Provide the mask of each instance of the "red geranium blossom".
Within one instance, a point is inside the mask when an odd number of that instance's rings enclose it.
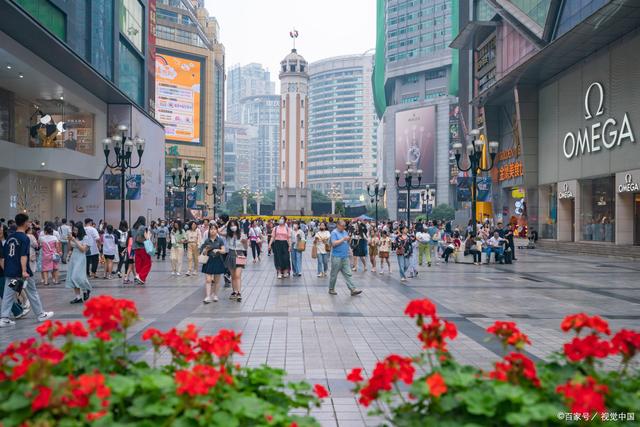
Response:
[[[457,336],[457,329],[454,323],[443,321],[438,318],[434,318],[430,324],[422,324],[420,333],[418,334],[418,338],[423,344],[423,349],[428,349],[432,348],[443,352],[447,352],[447,346],[445,340],[446,338],[453,339]]]
[[[602,384],[598,384],[593,378],[589,376],[582,382],[570,380],[565,384],[557,387],[556,392],[563,395],[568,406],[572,413],[589,413],[590,415],[596,412],[601,413],[606,411],[605,400],[605,396],[609,391],[607,386]]]
[[[640,333],[630,330],[622,329],[611,339],[612,349],[612,353],[621,354],[624,362],[628,362],[640,349]]]
[[[410,301],[405,310],[404,313],[413,319],[416,316],[429,316],[435,319],[436,313],[436,307],[430,300],[426,299],[419,300],[414,300]]]
[[[540,387],[540,380],[538,379],[535,364],[527,357],[521,353],[513,352],[506,356],[505,356],[502,362],[496,362],[495,366],[495,370],[489,373],[489,377],[499,381],[508,382],[515,384],[520,384],[522,379],[526,379],[533,385],[536,387]]]
[[[531,344],[531,343],[527,335],[521,332],[517,327],[515,322],[503,321],[496,321],[493,325],[487,328],[487,332],[495,335],[502,340],[503,345],[511,345],[519,349],[523,349],[525,344]]]
[[[201,395],[205,395],[209,392],[211,388],[216,386],[221,376],[227,372],[223,368],[217,369],[208,365],[195,365],[192,369],[179,370],[175,372],[175,380],[178,386],[177,391],[178,395],[187,394],[191,396]]]
[[[323,399],[329,397],[329,393],[326,389],[325,387],[320,384],[315,384],[313,390],[316,395],[319,399]]]
[[[433,396],[437,398],[442,394],[446,393],[447,389],[446,383],[444,381],[440,373],[438,371],[430,376],[426,378],[426,382],[429,387],[429,393]]]
[[[566,317],[561,324],[561,329],[565,332],[573,329],[578,335],[583,328],[589,328],[596,332],[599,332],[609,336],[610,332],[608,323],[599,316],[593,316],[591,317],[584,313],[577,313]]]
[[[134,301],[123,299],[116,299],[108,295],[103,295],[90,299],[86,304],[83,314],[87,319],[90,329],[95,336],[105,341],[111,340],[111,333],[122,331],[130,326],[138,317],[137,310]]]
[[[105,385],[105,378],[103,374],[97,372],[93,374],[83,374],[76,378],[70,374],[68,382],[69,394],[62,397],[62,404],[71,408],[77,407],[82,408],[89,406],[91,396],[94,395],[102,400],[102,407],[108,406],[107,398],[111,395],[111,391],[109,387]]]
[[[8,368],[6,375],[3,371],[2,376],[6,378],[8,374],[12,381],[17,380],[25,376],[34,364],[38,367],[33,369],[36,371],[49,365],[55,365],[60,363],[64,358],[64,353],[56,347],[49,343],[45,342],[38,344],[34,337],[17,343],[10,343],[5,350],[0,356],[0,367],[4,368]]]
[[[358,382],[363,381],[363,378],[361,374],[362,372],[362,368],[355,368],[351,370],[351,371],[347,376],[347,380],[351,382]]]
[[[35,412],[39,410],[47,408],[49,406],[50,400],[52,393],[52,389],[48,387],[41,385],[36,386],[37,394],[33,400],[31,406],[32,412]]]
[[[605,358],[615,352],[609,342],[600,339],[597,335],[592,334],[582,338],[575,336],[571,342],[564,344],[564,353],[569,360],[575,362],[585,359],[590,362],[595,358]]]
[[[87,337],[88,333],[82,322],[78,321],[63,323],[59,321],[52,322],[51,320],[47,320],[35,329],[42,337],[47,336],[51,339],[61,336],[66,336]]]
[[[243,353],[240,348],[241,338],[241,333],[237,333],[234,331],[225,329],[221,329],[217,335],[213,336],[204,337],[198,341],[198,346],[202,351],[215,354],[219,358],[224,359],[235,353],[242,355]]]
[[[107,411],[106,410],[102,410],[100,411],[88,413],[85,418],[89,421],[94,421],[103,417],[107,414]]]
[[[400,379],[407,384],[411,384],[415,373],[415,369],[411,358],[393,354],[388,356],[382,361],[377,363],[374,369],[371,377],[360,391],[360,398],[359,400],[362,405],[367,406],[378,397],[381,391],[387,391],[391,390],[393,383]]]
[[[169,347],[174,357],[181,357],[188,361],[195,359],[196,355],[194,348],[195,343],[198,338],[198,330],[196,326],[192,324],[188,324],[185,330],[179,330],[175,328],[170,329],[167,333],[161,334],[162,338],[162,345]],[[148,335],[157,336],[155,332],[151,331]],[[151,338],[153,340],[158,338]]]

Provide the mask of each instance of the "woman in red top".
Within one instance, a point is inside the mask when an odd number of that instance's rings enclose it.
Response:
[[[289,277],[289,273],[291,268],[290,259],[291,243],[289,226],[286,223],[286,217],[283,216],[279,219],[278,224],[272,229],[272,237],[269,246],[269,250],[273,252],[274,256],[274,262],[277,273],[277,277],[280,279]]]
[[[445,263],[448,263],[449,257],[450,255],[459,250],[461,246],[461,242],[459,232],[455,231],[452,238],[447,235],[447,242],[446,247],[444,251],[443,256]]]

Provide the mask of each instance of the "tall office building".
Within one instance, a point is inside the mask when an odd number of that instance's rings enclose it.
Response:
[[[252,126],[239,124],[225,123],[225,172],[224,176],[225,186],[225,193],[229,195],[245,186],[250,186],[253,172],[252,167],[252,151],[256,151],[257,133],[257,129]]]
[[[90,217],[114,223],[120,219],[120,178],[118,169],[105,168],[105,158],[101,141],[117,133],[118,125],[127,125],[126,137],[146,139],[146,146],[141,165],[130,172],[127,188],[131,189],[125,213],[126,219],[140,215],[161,216],[164,211],[163,182],[164,156],[164,134],[160,125],[153,117],[154,66],[151,54],[155,47],[155,14],[151,0],[129,1],[99,0],[92,1],[0,0],[0,158],[0,217],[9,218],[22,211],[41,221],[66,216],[76,220]],[[115,162],[111,151],[110,163]]]
[[[281,92],[280,96],[281,100],[279,150],[279,180],[276,192],[276,211],[282,214],[305,213],[311,214],[311,192],[308,186],[307,177],[308,109],[309,105],[308,100],[309,80],[308,65],[305,59],[293,48],[289,54],[281,61],[281,67],[279,75]]]
[[[309,135],[307,160],[308,180],[311,188],[326,193],[334,184],[342,191],[345,204],[362,204],[361,196],[365,196],[367,183],[373,182],[376,177],[377,140],[376,133],[378,121],[374,107],[371,83],[373,56],[369,54],[336,57],[314,62],[309,65],[310,82],[309,87]]]
[[[250,185],[253,191],[260,190],[264,192],[275,190],[279,177],[279,169],[278,164],[280,108],[280,97],[276,95],[258,95],[241,99],[242,112],[241,121],[244,125],[254,127],[256,136],[251,149],[250,155],[251,179]]]
[[[452,203],[453,188],[450,184],[449,146],[450,142],[449,121],[450,111],[454,111],[457,100],[457,53],[448,48],[452,32],[452,17],[457,26],[457,2],[448,0],[409,1],[405,0],[377,0],[378,21],[374,75],[373,81],[376,110],[381,120],[381,127],[379,144],[382,178],[388,185],[395,182],[395,169],[404,170],[408,161],[412,168],[423,170],[421,192],[426,192],[426,185],[430,186],[431,204]],[[412,192],[412,200],[407,204],[406,193],[388,190],[387,201],[390,214],[394,218],[399,212],[404,218],[408,204],[413,216],[425,210],[418,191]]]
[[[243,66],[236,64],[229,69],[227,75],[227,121],[233,123],[241,123],[242,111],[241,100],[244,98],[259,95],[271,95],[275,94],[275,82],[271,80],[270,72],[264,68],[261,64],[255,63],[251,63]]]
[[[217,20],[209,15],[202,2],[189,0],[158,0],[157,5],[156,99],[156,118],[165,125],[166,139],[166,183],[171,184],[172,168],[181,169],[186,162],[201,169],[198,187],[190,193],[187,215],[197,215],[205,206],[213,204],[213,197],[204,193],[204,182],[222,181],[224,172],[224,47],[219,41],[219,26]],[[173,193],[166,213],[171,216],[182,216],[185,194],[181,192]]]

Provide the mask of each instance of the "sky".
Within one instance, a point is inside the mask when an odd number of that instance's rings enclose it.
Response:
[[[374,0],[205,0],[205,5],[211,15],[217,18],[220,28],[220,40],[225,47],[227,69],[238,63],[245,65],[252,62],[261,63],[271,71],[272,80],[276,81],[280,62],[292,49],[292,40],[289,36],[290,29],[295,28],[300,33],[295,45],[298,51],[309,62],[339,55],[360,54],[375,47],[375,26],[376,4]]]

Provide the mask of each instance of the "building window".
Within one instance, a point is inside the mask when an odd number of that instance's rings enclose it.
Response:
[[[144,15],[142,6],[138,0],[121,0],[120,6],[120,30],[132,43],[140,52],[144,52],[143,41],[143,19]]]
[[[304,148],[304,140],[301,140],[301,148]]]
[[[113,27],[113,2],[110,0],[96,0],[92,3],[91,14],[91,47],[90,52],[91,58],[90,62],[96,70],[110,80],[113,78]]]
[[[296,66],[295,64],[291,64],[289,67],[291,72],[295,72],[296,70]]]
[[[304,100],[301,100],[301,108],[304,108]]]
[[[615,176],[609,176],[607,177],[580,181],[580,201],[581,207],[580,222],[581,234],[582,240],[589,241],[615,242]]]
[[[283,120],[282,123],[282,127],[285,128],[286,126],[285,120]]]
[[[301,120],[301,128],[304,128],[304,120]]]
[[[540,200],[543,201],[543,206],[540,206],[539,229],[541,232],[541,238],[546,239],[557,239],[557,203],[558,205],[557,196],[557,185],[546,185],[539,188],[540,196]]]
[[[118,87],[137,103],[139,105],[143,105],[143,81],[144,83],[142,61],[139,56],[128,47],[124,42],[120,41],[119,48],[120,63],[118,81]]]
[[[446,70],[443,68],[439,68],[441,69],[432,70],[425,72],[425,76],[427,80],[431,80],[446,77]]]
[[[286,65],[282,65],[282,72],[286,72]]]
[[[403,96],[400,101],[401,104],[416,102],[419,100],[419,95],[415,94],[413,95]]]
[[[304,169],[304,161],[301,161],[300,164],[300,168],[303,169]]]
[[[16,2],[45,27],[59,38],[66,41],[66,14],[59,9],[48,0],[16,0]]]
[[[285,161],[282,161],[282,167],[284,170],[285,166]]]
[[[282,108],[285,108],[286,106],[286,100],[283,99],[282,102]]]

